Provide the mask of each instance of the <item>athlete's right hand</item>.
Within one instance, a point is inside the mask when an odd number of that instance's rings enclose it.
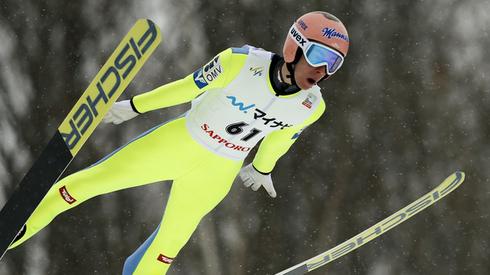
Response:
[[[116,125],[133,118],[137,116],[138,115],[137,111],[136,113],[131,105],[131,104],[130,100],[123,100],[125,101],[116,102],[112,107],[107,113],[103,119],[104,124],[105,123],[111,123],[116,124]]]

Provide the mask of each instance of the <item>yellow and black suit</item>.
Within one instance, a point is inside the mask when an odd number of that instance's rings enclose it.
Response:
[[[288,150],[302,130],[320,117],[326,108],[318,87],[286,96],[278,96],[271,85],[268,73],[272,54],[255,48],[228,48],[203,67],[185,78],[162,86],[152,91],[136,96],[132,99],[133,107],[141,113],[192,101],[192,107],[184,116],[153,128],[88,168],[66,177],[55,184],[28,220],[24,234],[10,248],[16,247],[31,237],[53,220],[57,215],[95,196],[127,188],[168,180],[173,181],[167,205],[161,222],[157,229],[125,263],[123,274],[165,274],[173,259],[188,240],[202,218],[209,212],[226,196],[250,149],[262,140],[253,162],[255,167],[262,172],[270,172],[279,158]]]

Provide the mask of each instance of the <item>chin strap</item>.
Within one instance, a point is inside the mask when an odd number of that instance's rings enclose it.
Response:
[[[270,77],[273,88],[277,96],[281,96],[288,95],[296,93],[301,90],[295,84],[294,77],[294,73],[291,81],[293,84],[289,84],[285,82],[283,78],[288,78],[291,79],[291,74],[287,74],[287,75],[283,77],[281,70],[285,62],[282,58],[277,56],[273,60],[274,64],[270,71]],[[288,71],[290,70],[288,67]]]
[[[286,63],[286,66],[289,72],[289,75],[286,75],[285,77],[290,79],[291,81],[291,85],[296,86],[296,83],[294,73],[294,67],[293,63]]]

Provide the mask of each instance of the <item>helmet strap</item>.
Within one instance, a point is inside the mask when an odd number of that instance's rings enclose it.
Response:
[[[295,64],[291,63],[286,63],[286,66],[288,70],[289,74],[288,74],[284,77],[290,79],[292,85],[296,86],[296,83],[294,74],[294,70]]]
[[[283,67],[285,63],[284,59],[277,55],[273,55],[269,72],[269,77],[276,96],[280,96],[289,95],[296,93],[301,89],[293,84],[287,83],[291,81],[284,81],[284,78],[291,78],[291,75],[284,76],[286,70],[283,71]],[[286,67],[287,71],[289,69]]]
[[[292,84],[296,86],[295,76],[294,74],[295,70],[295,66],[299,61],[301,58],[303,54],[303,51],[299,46],[296,52],[294,60],[290,63],[286,63],[287,68],[290,74],[290,75],[285,76],[290,79]]]

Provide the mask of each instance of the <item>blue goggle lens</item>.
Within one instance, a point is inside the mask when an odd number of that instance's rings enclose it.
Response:
[[[314,43],[312,43],[308,48],[305,54],[305,56],[309,64],[315,67],[324,66],[324,64],[327,68],[327,73],[330,75],[336,72],[341,66],[343,62],[343,57],[336,51],[325,46]]]

